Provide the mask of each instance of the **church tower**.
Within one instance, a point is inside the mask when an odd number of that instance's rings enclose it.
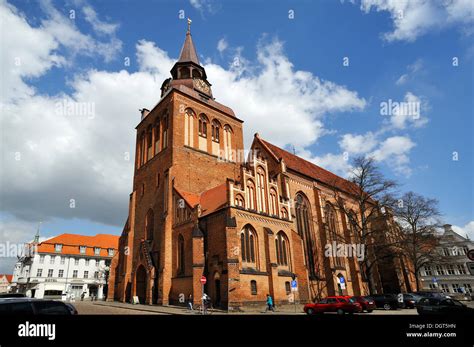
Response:
[[[129,255],[120,257],[121,274],[116,274],[116,289],[127,302],[137,295],[141,302],[168,304],[175,253],[175,247],[173,239],[173,190],[177,189],[198,195],[205,191],[222,184],[228,178],[236,181],[240,172],[238,160],[243,152],[242,121],[237,118],[231,109],[215,101],[205,69],[200,63],[192,38],[188,19],[188,27],[179,58],[171,70],[171,76],[162,83],[160,101],[150,110],[141,109],[141,119],[137,127],[135,166],[133,184],[133,191],[130,196],[129,215],[120,241],[121,247],[127,247]]]

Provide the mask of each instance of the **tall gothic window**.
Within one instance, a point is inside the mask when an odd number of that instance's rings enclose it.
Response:
[[[257,186],[260,203],[260,210],[263,212],[267,212],[267,205],[266,200],[267,202],[266,185],[266,179],[265,172],[262,167],[258,167],[257,172]]]
[[[235,198],[235,203],[234,201],[235,206],[237,206],[245,208],[245,202],[243,197],[241,196],[243,195],[237,194]]]
[[[140,137],[140,166],[142,166],[144,164],[145,160],[145,134],[143,131]]]
[[[193,147],[194,143],[194,124],[195,114],[192,109],[188,108],[185,111],[185,145],[192,147]]]
[[[185,273],[185,246],[184,237],[180,234],[178,237],[178,253],[177,251],[178,259],[178,274],[182,274],[181,275]]]
[[[230,126],[229,125],[225,125],[223,129],[224,139],[224,147],[225,159],[230,160],[234,160],[232,152],[232,130]]]
[[[213,120],[212,125],[212,141],[219,143],[220,141],[220,124],[217,120]]]
[[[159,153],[160,149],[160,124],[158,120],[155,124],[154,129],[154,142],[155,140],[154,149],[154,153],[155,155]]]
[[[340,243],[343,241],[341,235],[339,234],[339,230],[337,220],[336,212],[334,208],[330,204],[326,204],[326,214],[327,234],[327,238],[328,242],[332,244],[333,242]],[[343,267],[344,265],[344,258],[335,256],[334,258],[334,262],[336,266]]]
[[[281,266],[288,266],[289,264],[289,259],[288,261],[289,253],[289,245],[288,240],[286,236],[283,231],[279,231],[275,240],[276,245],[277,263],[277,264]]]
[[[243,264],[247,266],[256,267],[256,261],[257,257],[256,252],[257,239],[255,230],[249,225],[246,225],[242,230],[240,234],[241,244],[241,255]]]
[[[248,203],[248,208],[252,210],[255,210],[256,208],[256,197],[255,186],[252,180],[248,179],[247,181],[247,185]]]
[[[147,129],[147,139],[146,143],[147,149],[147,161],[151,159],[153,156],[153,136],[152,127],[150,124]]]
[[[207,136],[207,128],[208,120],[206,116],[202,114],[199,118],[199,125],[198,129],[199,133],[199,136],[206,138]]]
[[[168,122],[169,120],[167,115],[163,117],[162,124],[162,135],[163,133],[162,140],[162,149],[163,149],[167,148],[168,142]]]
[[[270,194],[269,209],[270,209],[269,213],[272,215],[277,215],[278,207],[277,193],[275,189],[273,188],[270,189]]]
[[[154,216],[153,211],[151,208],[147,213],[145,221],[146,239],[149,240],[153,240],[154,228]]]
[[[297,224],[297,229],[299,234],[302,238],[304,243],[304,247],[306,262],[308,268],[311,276],[316,276],[315,265],[315,249],[312,230],[312,222],[311,207],[307,198],[302,193],[296,194],[296,201],[295,205]]]

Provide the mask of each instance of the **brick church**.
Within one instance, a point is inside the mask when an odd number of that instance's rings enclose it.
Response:
[[[141,109],[141,120],[137,126],[136,157],[132,192],[129,203],[129,214],[119,241],[119,251],[112,262],[108,298],[130,303],[134,296],[146,304],[178,304],[190,295],[198,302],[202,294],[200,279],[203,275],[208,279],[204,289],[217,307],[232,308],[265,303],[266,294],[271,294],[277,304],[292,302],[291,280],[296,279],[298,286],[296,301],[308,302],[326,295],[366,295],[368,288],[361,275],[357,258],[324,257],[324,246],[339,237],[350,243],[355,243],[350,234],[347,219],[334,202],[334,189],[339,190],[348,204],[353,204],[346,189],[351,183],[318,166],[280,148],[255,134],[248,156],[244,157],[243,122],[231,109],[215,101],[204,67],[200,64],[189,28],[178,60],[171,70],[171,77],[164,81],[161,88],[161,98],[152,110]],[[384,278],[394,290],[405,291],[408,287],[394,264],[390,264],[376,274],[382,291]]]

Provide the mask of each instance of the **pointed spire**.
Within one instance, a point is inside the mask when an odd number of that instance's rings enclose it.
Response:
[[[178,62],[182,63],[183,62],[192,62],[198,65],[199,65],[199,61],[194,44],[192,40],[191,34],[190,27],[192,21],[188,18],[187,22],[188,24],[188,29],[187,29],[185,41],[182,48]]]
[[[43,222],[39,222],[37,229],[37,233],[36,234],[33,242],[35,243],[39,243],[40,233],[40,227],[42,223]]]

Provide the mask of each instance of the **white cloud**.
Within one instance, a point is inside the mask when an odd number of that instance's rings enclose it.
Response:
[[[217,50],[221,53],[225,51],[228,47],[228,42],[224,39],[226,38],[223,38],[219,40],[217,46]]]
[[[79,218],[112,225],[122,225],[127,215],[128,196],[131,190],[135,147],[135,127],[140,119],[138,109],[144,107],[150,108],[158,102],[161,83],[167,78],[174,59],[152,42],[141,40],[136,45],[138,72],[86,70],[68,80],[71,92],[51,95],[30,86],[27,77],[45,75],[54,64],[61,64],[63,58],[55,53],[58,46],[73,50],[72,41],[86,37],[73,27],[56,18],[54,9],[48,9],[48,20],[55,24],[32,28],[14,8],[4,5],[0,9],[8,14],[11,28],[4,36],[12,45],[11,57],[21,53],[37,66],[28,66],[29,70],[14,74],[14,65],[2,64],[2,74],[7,77],[3,82],[6,90],[16,89],[15,97],[3,100],[2,121],[3,139],[1,181],[9,183],[1,186],[2,205],[5,212],[25,221],[46,220],[56,218]],[[259,42],[257,49],[258,58],[252,71],[243,65],[226,68],[210,63],[205,66],[217,100],[233,108],[237,116],[245,120],[246,145],[249,146],[253,133],[259,131],[264,138],[279,145],[293,144],[301,148],[315,142],[324,132],[323,117],[331,112],[361,110],[367,104],[357,93],[333,82],[322,80],[308,72],[296,70],[285,54],[281,42],[275,40],[271,42]],[[71,106],[84,105],[90,113],[68,112]],[[32,48],[30,39],[39,42],[44,41],[42,49]],[[60,28],[64,28],[65,37],[61,36]],[[4,56],[2,50],[2,59],[8,60],[10,56]],[[71,199],[76,203],[71,209]]]
[[[85,16],[85,20],[90,23],[95,31],[100,34],[107,35],[114,35],[119,25],[116,23],[111,23],[105,22],[100,20],[95,10],[91,6],[87,5],[82,8],[82,10]]]
[[[472,34],[472,23],[474,23],[474,7],[471,0],[448,0],[444,1],[432,0],[417,0],[413,1],[389,0],[362,0],[360,8],[367,14],[373,9],[378,12],[385,11],[390,13],[394,28],[392,32],[384,33],[383,38],[388,41],[404,41],[413,42],[419,37],[429,32],[441,30],[453,26],[459,26],[461,30],[466,34]]]
[[[216,13],[219,9],[220,8],[216,1],[212,0],[190,0],[190,5],[200,12],[203,17],[205,13],[209,13],[212,14]]]
[[[453,231],[464,237],[468,236],[470,240],[474,240],[474,221],[469,221],[464,227],[460,227],[455,225],[452,226]]]
[[[397,85],[402,85],[409,81],[409,80],[413,79],[414,75],[420,71],[423,67],[423,63],[422,59],[417,59],[414,63],[407,66],[407,68],[408,72],[400,76],[396,82]]]
[[[386,139],[382,142],[377,149],[369,154],[368,155],[372,157],[377,161],[384,161],[395,170],[398,174],[403,174],[408,176],[411,174],[411,170],[408,165],[410,161],[408,155],[412,148],[416,146],[416,145],[409,137],[405,136],[394,136]]]
[[[343,151],[347,152],[351,154],[363,154],[368,152],[372,150],[377,144],[376,136],[371,132],[369,132],[364,135],[344,134],[339,142],[339,145]]]
[[[429,120],[421,114],[424,113],[429,109],[429,105],[426,99],[422,99],[421,97],[417,96],[411,92],[407,92],[404,97],[403,101],[398,103],[400,107],[393,108],[391,113],[389,122],[391,126],[397,129],[404,129],[407,127],[411,127],[418,128],[424,126]]]

